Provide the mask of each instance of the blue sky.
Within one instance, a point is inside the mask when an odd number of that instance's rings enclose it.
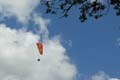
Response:
[[[71,61],[77,65],[78,70],[84,74],[91,75],[89,74],[93,74],[98,71],[104,71],[113,77],[120,77],[120,70],[119,72],[120,66],[120,47],[116,44],[118,44],[117,40],[120,36],[120,32],[119,28],[120,26],[120,22],[119,24],[120,18],[116,16],[115,17],[115,13],[111,11],[108,15],[106,15],[98,20],[93,19],[89,19],[84,23],[82,23],[79,21],[77,16],[73,14],[71,15],[67,18],[60,19],[55,17],[56,16],[52,16],[52,21],[48,28],[49,28],[50,32],[51,35],[55,35],[59,34],[63,36],[61,37],[66,40],[71,40],[72,42],[72,47],[70,47],[67,45],[63,42],[63,46],[68,47],[67,50],[68,51],[67,55],[69,55],[71,59]],[[45,15],[43,16],[48,16],[46,15]]]
[[[13,3],[18,1],[14,0],[10,3],[6,3],[9,1],[2,1],[0,0],[0,5],[1,3],[3,6],[7,6],[2,10],[4,11],[0,10],[1,15],[0,22],[0,37],[2,38],[0,44],[0,48],[1,54],[6,54],[7,52],[3,51],[5,46],[6,50],[7,51],[8,50],[8,53],[13,55],[12,58],[7,55],[4,55],[4,57],[0,57],[1,59],[8,58],[9,61],[4,63],[5,62],[0,62],[4,66],[11,66],[16,67],[16,69],[12,68],[10,68],[14,70],[12,72],[8,73],[4,67],[2,68],[0,67],[1,72],[2,76],[6,71],[5,79],[0,76],[0,80],[14,79],[14,78],[10,78],[6,76],[15,76],[15,79],[16,80],[20,80],[21,78],[22,70],[25,74],[26,75],[22,75],[23,76],[27,75],[27,77],[22,77],[24,80],[28,79],[33,80],[39,80],[40,78],[43,80],[48,80],[50,76],[52,80],[60,79],[67,80],[73,80],[72,78],[76,76],[76,72],[78,71],[77,75],[81,75],[83,76],[76,79],[78,80],[83,77],[86,78],[81,80],[85,80],[91,77],[95,77],[89,80],[105,80],[103,76],[107,77],[106,75],[110,76],[111,77],[106,79],[109,80],[120,80],[120,44],[119,46],[120,40],[116,41],[120,38],[120,17],[116,17],[114,10],[110,10],[109,14],[104,16],[100,19],[96,20],[92,18],[88,19],[86,22],[82,23],[79,21],[77,13],[75,13],[76,8],[71,12],[69,17],[60,19],[58,15],[49,15],[45,14],[45,10],[42,8],[37,8],[39,0],[35,0],[35,2],[28,0],[22,0],[17,3],[21,5],[17,5]],[[42,43],[41,36],[47,36],[47,40],[43,38],[43,43],[45,47],[45,56],[41,57],[43,60],[40,64],[34,65],[35,63],[34,58],[38,57],[38,55],[33,56],[33,53],[37,53],[36,50],[35,44],[37,41],[41,41]],[[12,54],[12,52],[9,52],[10,47],[11,48],[15,49],[13,52],[14,54],[19,53],[20,57],[15,61],[12,60],[17,56]],[[23,59],[27,55],[28,51],[30,53],[30,57],[26,59]],[[46,70],[42,76],[40,74],[42,70]],[[66,56],[70,58],[70,63],[66,58]],[[23,65],[24,64],[26,66],[17,66],[20,61],[19,65]],[[29,73],[29,72],[32,68],[33,73]],[[14,40],[18,39],[17,40],[16,45],[14,41]],[[33,66],[29,69],[26,68],[30,66]],[[62,38],[60,39],[59,37],[55,37],[58,35]],[[23,28],[27,29],[27,31],[24,31]],[[18,74],[12,75],[14,74],[12,73],[20,73]],[[3,34],[4,32],[6,36],[1,35]],[[22,55],[23,57],[20,56],[22,50]],[[63,60],[63,64],[62,62],[58,60]],[[61,70],[57,68],[60,66]],[[22,11],[20,11],[16,9],[20,9]],[[27,69],[25,73],[24,70],[25,69]],[[57,77],[54,77],[56,73]],[[10,7],[10,9],[8,5],[12,6]],[[19,45],[18,44],[23,44],[21,45],[23,46]],[[2,43],[2,39],[4,40]],[[15,64],[11,64],[11,62],[13,63]],[[102,73],[99,71],[103,71]],[[17,76],[18,79],[16,79]],[[10,37],[5,37],[8,36]],[[11,43],[8,42],[10,41]],[[27,47],[25,46],[28,45]],[[57,65],[60,64],[59,66]],[[114,78],[116,79],[111,79]]]

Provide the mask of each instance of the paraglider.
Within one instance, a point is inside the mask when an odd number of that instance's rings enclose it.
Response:
[[[37,43],[36,44],[40,55],[43,55],[43,44],[39,42]],[[40,61],[40,59],[37,60]]]

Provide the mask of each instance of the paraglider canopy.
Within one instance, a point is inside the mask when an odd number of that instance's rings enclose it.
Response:
[[[38,48],[38,50],[41,56],[42,54],[43,56],[43,44],[41,42],[37,42],[36,44]]]

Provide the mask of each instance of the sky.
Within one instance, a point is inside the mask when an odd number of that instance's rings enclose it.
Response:
[[[44,14],[45,10],[40,8],[40,0],[4,0],[0,0],[0,80],[120,80],[120,44],[120,22],[119,24],[120,18],[115,16],[114,11],[115,10],[110,10],[110,13],[101,18],[102,19],[96,20],[91,18],[87,21],[85,23],[81,23],[78,18],[78,17],[74,11],[70,13],[72,15],[67,18],[62,18],[61,20],[58,16],[48,15]],[[44,47],[44,55],[42,56],[39,55],[36,44],[39,41],[43,43]],[[39,63],[37,60],[39,57],[41,60]]]

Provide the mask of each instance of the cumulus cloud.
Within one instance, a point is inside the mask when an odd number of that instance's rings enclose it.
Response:
[[[39,56],[38,51],[36,47],[36,43],[39,39],[39,36],[31,32],[27,32],[21,29],[19,30],[11,29],[4,24],[1,24],[0,27],[0,38],[1,36],[0,43],[0,80],[72,80],[75,78],[76,74],[76,67],[72,64],[69,61],[69,57],[64,53],[66,53],[65,49],[61,44],[59,40],[59,38],[55,37],[51,39],[44,41],[44,54],[45,55],[41,56],[41,61],[39,62],[37,62],[37,58],[39,58],[40,54]]]
[[[35,1],[31,0],[0,0],[0,13],[3,20],[5,16],[6,17],[10,17],[15,16],[18,20],[18,21],[26,23],[24,22],[28,21],[28,19],[29,19],[31,14],[35,8],[39,5],[40,1],[41,0],[33,0]]]

